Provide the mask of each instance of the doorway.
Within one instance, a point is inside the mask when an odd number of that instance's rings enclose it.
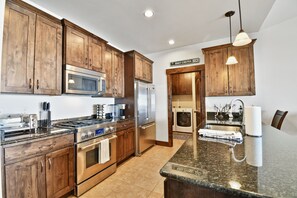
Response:
[[[179,131],[189,133],[197,132],[200,127],[205,119],[205,69],[204,65],[196,65],[198,66],[182,67],[184,68],[167,69],[166,72],[167,77],[168,105],[168,142],[167,146],[173,146],[173,131]]]

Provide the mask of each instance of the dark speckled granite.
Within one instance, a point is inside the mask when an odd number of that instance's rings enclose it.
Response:
[[[259,139],[246,136],[242,144],[238,144],[233,148],[235,159],[232,157],[231,146],[226,144],[201,140],[199,137],[188,139],[177,152],[159,172],[162,176],[176,179],[188,183],[194,184],[199,186],[211,188],[217,191],[230,193],[235,196],[242,197],[297,197],[297,136],[290,135],[269,126],[263,126],[263,137]]]

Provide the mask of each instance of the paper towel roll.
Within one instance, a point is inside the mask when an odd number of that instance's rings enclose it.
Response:
[[[260,167],[263,165],[262,148],[262,137],[255,137],[245,136],[244,141],[246,158],[246,162],[250,165],[258,167]]]
[[[262,131],[261,114],[261,107],[255,106],[248,106],[244,108],[244,112],[245,118],[244,120],[245,124],[245,131],[247,135],[259,137],[260,136],[262,136]]]

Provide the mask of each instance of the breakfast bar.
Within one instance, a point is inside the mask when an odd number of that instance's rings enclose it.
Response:
[[[161,176],[166,177],[164,185],[164,193],[165,197],[227,197],[297,197],[297,170],[296,166],[297,162],[297,136],[286,133],[270,126],[262,125],[263,137],[258,137],[244,136],[243,142],[239,143],[224,141],[220,141],[210,138],[206,139],[196,135],[188,139],[177,152],[164,166],[160,171]]]

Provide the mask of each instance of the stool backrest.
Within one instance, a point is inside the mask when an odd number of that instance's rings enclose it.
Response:
[[[273,118],[271,125],[272,126],[280,130],[285,117],[286,117],[286,116],[288,112],[289,111],[283,111],[277,110]]]

